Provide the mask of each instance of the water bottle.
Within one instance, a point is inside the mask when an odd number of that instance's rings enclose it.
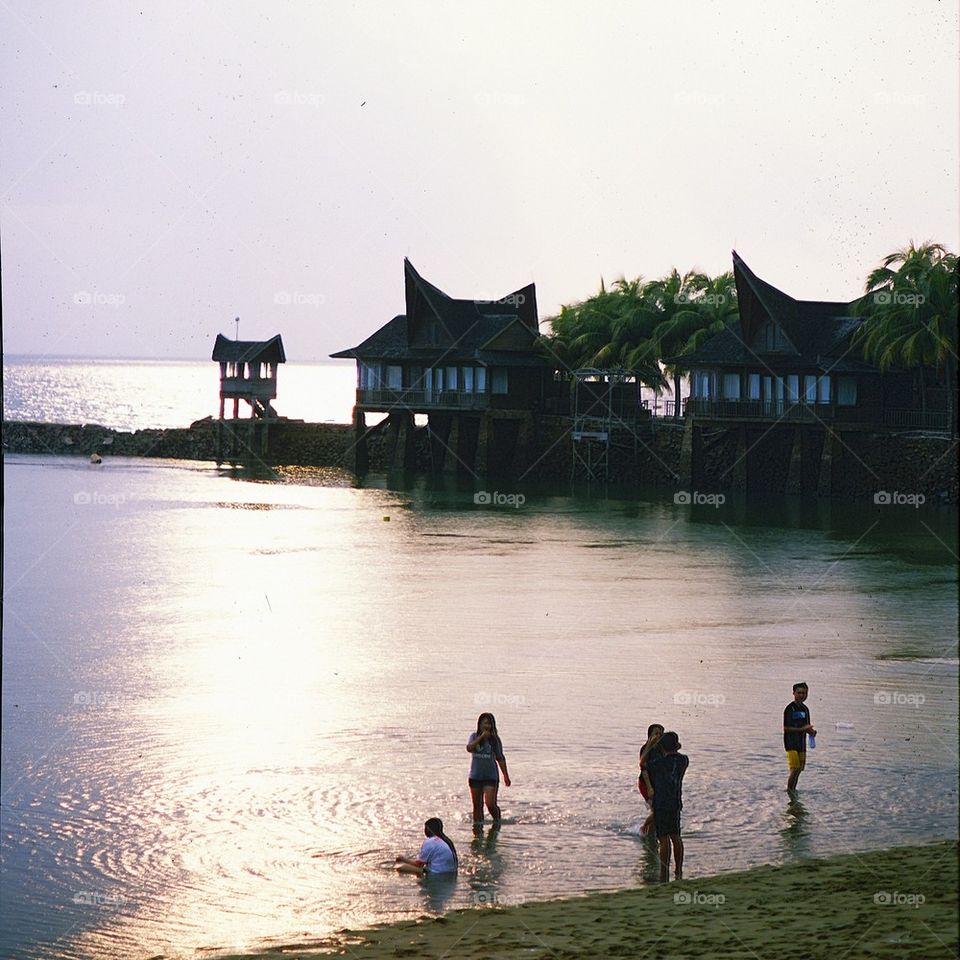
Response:
[[[808,736],[808,745],[809,749],[813,750],[816,746],[815,735],[811,733]]]

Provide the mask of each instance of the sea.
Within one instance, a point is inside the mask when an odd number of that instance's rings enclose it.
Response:
[[[204,462],[4,454],[4,504],[0,955],[6,958],[181,958],[312,944],[335,932],[384,922],[656,883],[656,852],[639,831],[646,812],[637,790],[637,753],[651,722],[675,730],[690,761],[684,785],[685,876],[694,880],[743,867],[957,837],[957,513],[936,506],[680,497],[672,490],[381,475],[250,475]],[[5,419],[100,423],[120,429],[183,425],[214,412],[217,376],[200,363],[10,359],[4,361]],[[309,420],[349,420],[354,371],[349,366],[288,364],[281,370],[279,412]],[[494,712],[513,783],[500,789],[501,826],[471,824],[466,741],[482,711]],[[794,799],[787,796],[781,725],[793,682],[803,680],[818,736]],[[457,878],[422,881],[395,873],[396,855],[415,856],[431,816],[440,816],[461,857]]]

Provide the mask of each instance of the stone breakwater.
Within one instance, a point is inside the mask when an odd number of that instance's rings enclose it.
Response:
[[[749,429],[704,427],[691,436],[684,423],[659,422],[654,430],[610,448],[607,476],[611,483],[663,486],[679,491],[720,492],[740,491],[757,495],[797,494],[806,498],[825,497],[843,501],[894,502],[906,497],[922,504],[956,504],[958,500],[957,440],[944,436],[909,433],[848,432],[828,441],[826,431],[783,427]],[[211,461],[216,459],[216,421],[208,417],[182,429],[145,429],[127,433],[96,425],[69,425],[8,421],[3,424],[4,452],[53,455],[150,457]],[[268,455],[254,458],[269,466],[305,466],[355,468],[355,434],[352,425],[279,420],[269,423]],[[574,457],[569,419],[545,416],[535,419],[525,445],[491,463],[491,472],[521,483],[526,480],[567,482],[572,478],[584,479],[584,465]],[[367,431],[366,444],[369,470],[384,471],[395,461],[391,430],[374,427]],[[438,468],[438,447],[425,426],[413,430],[411,468],[425,474]],[[447,457],[446,472],[465,472],[453,457]],[[241,440],[246,440],[246,427],[240,426]]]

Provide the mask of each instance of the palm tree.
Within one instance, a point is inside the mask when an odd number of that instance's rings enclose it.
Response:
[[[853,344],[859,347],[864,358],[884,371],[894,368],[919,370],[922,414],[926,412],[926,367],[943,373],[946,389],[946,407],[948,427],[956,431],[953,391],[956,375],[957,349],[957,257],[940,244],[930,242],[916,246],[911,242],[908,246],[885,257],[881,266],[870,272],[865,287],[867,295],[858,304],[856,312],[866,319],[853,337]]]
[[[544,345],[567,370],[588,367],[618,367],[633,371],[641,381],[658,390],[664,381],[657,364],[647,356],[645,345],[655,324],[655,318],[647,308],[644,280],[638,276],[635,280],[618,279],[608,291],[602,280],[599,293],[577,304],[562,306],[558,315],[550,319],[551,334]]]
[[[708,338],[721,331],[737,317],[736,292],[733,274],[728,272],[711,279],[707,274],[691,271],[682,277],[675,271],[655,283],[653,291],[661,312],[661,318],[652,335],[653,347],[657,359],[672,358],[673,362],[664,365],[664,370],[673,379],[674,405],[674,417],[679,419],[681,410],[680,399],[681,379],[690,370],[679,358],[691,354]]]

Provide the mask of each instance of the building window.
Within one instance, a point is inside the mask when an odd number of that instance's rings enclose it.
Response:
[[[393,390],[398,390],[402,389],[402,367],[398,365],[387,365],[387,388]]]
[[[366,362],[361,362],[359,366],[359,376],[360,380],[359,385],[360,389],[367,390],[377,389],[379,385],[379,366]]]
[[[458,383],[458,368],[455,366],[448,366],[446,369],[446,389],[452,391],[456,391]]]
[[[486,393],[486,367],[478,367],[476,370],[475,383],[476,381],[476,393],[481,394]]]
[[[817,402],[821,404],[830,404],[830,376],[823,376],[818,379],[817,386]]]
[[[723,375],[723,399],[728,400],[740,400],[740,377],[738,373],[728,373]]]
[[[837,404],[840,406],[855,406],[857,403],[857,383],[855,377],[846,377],[840,376],[837,381]]]
[[[474,387],[474,367],[464,367],[462,372],[463,374],[463,391],[467,393],[473,393]]]
[[[444,368],[433,368],[433,389],[438,392],[442,392],[444,389]]]
[[[707,371],[698,371],[694,377],[694,394],[697,399],[708,400],[710,397],[710,373]]]
[[[810,375],[804,376],[804,399],[805,403],[812,405],[816,403],[816,376]]]
[[[787,387],[787,397],[789,403],[796,404],[799,400],[799,376],[795,374],[789,374],[786,379]]]
[[[748,399],[755,401],[760,399],[760,373],[750,373],[748,376]]]
[[[508,393],[508,372],[507,368],[501,367],[494,367],[492,370],[492,393],[503,395]]]

